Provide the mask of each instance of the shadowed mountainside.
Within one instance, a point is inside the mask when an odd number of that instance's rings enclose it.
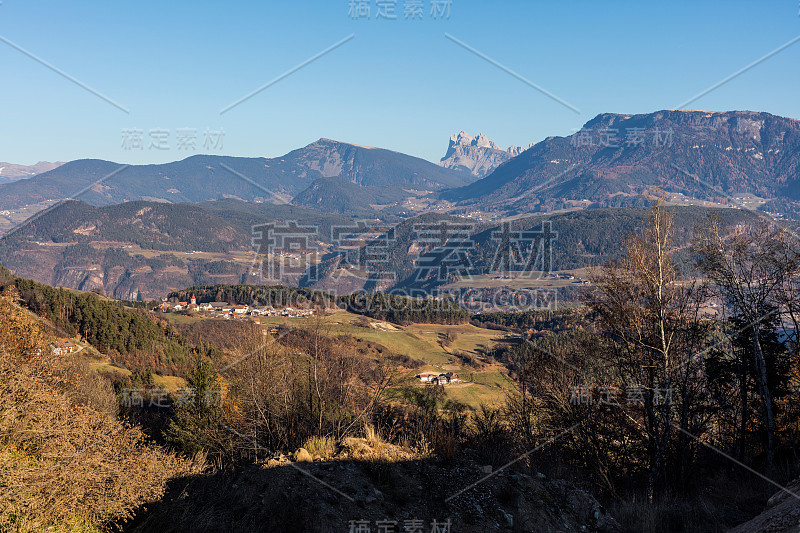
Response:
[[[470,185],[443,193],[442,198],[486,209],[529,211],[545,210],[565,201],[597,203],[602,206],[625,205],[658,188],[712,201],[726,201],[726,195],[748,192],[763,198],[785,197],[794,201],[800,200],[800,121],[759,112],[660,111],[655,113],[637,115],[601,114],[585,124],[582,130],[568,137],[550,137],[501,166],[490,175]]]

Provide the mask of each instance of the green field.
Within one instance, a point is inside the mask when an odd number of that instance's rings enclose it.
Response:
[[[463,382],[445,386],[446,397],[476,409],[480,404],[496,405],[504,400],[506,393],[514,388],[514,382],[508,377],[506,368],[498,365],[487,365],[478,370],[463,365],[455,353],[465,353],[480,359],[482,349],[487,349],[503,341],[504,333],[477,327],[470,324],[452,325],[426,324],[413,324],[405,327],[376,320],[369,319],[369,327],[365,327],[364,317],[344,311],[336,311],[322,317],[300,318],[274,317],[261,317],[262,328],[270,328],[280,325],[310,329],[319,327],[323,335],[350,335],[360,340],[382,345],[395,354],[407,355],[422,362],[424,366],[414,369],[408,369],[402,377],[403,386],[426,387],[414,377],[421,372],[455,372]],[[85,359],[96,371],[129,374],[126,370],[116,367],[105,357],[95,352]],[[207,320],[201,316],[190,316],[174,313],[163,313],[160,317],[177,324],[184,324]],[[184,382],[180,377],[153,376],[158,385],[174,391],[183,386]],[[442,347],[442,338],[449,332],[456,338],[450,346]]]
[[[293,318],[276,317],[262,318],[262,324],[266,327],[281,325],[309,328],[320,327],[325,335],[347,334],[362,340],[383,345],[394,353],[407,355],[423,362],[424,366],[406,373],[406,383],[421,387],[428,386],[413,378],[416,374],[426,371],[455,371],[463,383],[445,386],[447,398],[458,401],[474,408],[483,403],[495,405],[503,400],[507,391],[515,387],[503,367],[488,365],[479,371],[463,366],[453,352],[465,352],[477,357],[481,347],[489,348],[502,340],[503,332],[480,328],[467,324],[458,325],[414,324],[405,327],[370,319],[370,328],[359,325],[363,319],[359,316],[344,311],[340,311],[321,318]],[[442,348],[441,341],[443,335],[449,332],[457,337],[450,347]]]

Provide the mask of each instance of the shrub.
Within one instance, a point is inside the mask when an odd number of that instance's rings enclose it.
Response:
[[[9,531],[74,530],[94,530],[103,528],[112,522],[130,518],[134,509],[159,499],[163,495],[167,481],[174,477],[199,471],[199,464],[177,458],[150,444],[140,429],[124,425],[108,412],[108,388],[91,378],[83,380],[78,367],[71,366],[69,358],[51,357],[41,325],[15,304],[16,293],[6,292],[0,295],[0,473],[0,531]],[[81,391],[87,382],[94,388]]]
[[[305,442],[303,446],[312,456],[319,457],[326,460],[331,458],[335,455],[336,449],[334,438],[326,437],[311,437]]]

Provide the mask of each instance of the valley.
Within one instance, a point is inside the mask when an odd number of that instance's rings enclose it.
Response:
[[[212,491],[263,481],[286,483],[285,470],[306,463],[323,477],[336,465],[332,480],[368,507],[409,485],[426,492],[462,526],[532,516],[535,523],[554,519],[610,533],[619,531],[615,519],[600,512],[601,503],[615,506],[615,490],[628,491],[624,505],[633,505],[635,490],[685,487],[695,495],[709,493],[713,483],[671,470],[679,462],[720,470],[718,460],[682,446],[665,421],[692,435],[716,432],[731,452],[743,441],[755,462],[756,452],[788,457],[771,442],[792,443],[796,421],[796,289],[800,262],[792,238],[800,223],[798,121],[764,113],[661,111],[642,115],[600,114],[572,135],[503,150],[483,135],[454,134],[439,165],[388,150],[323,139],[276,159],[197,155],[167,164],[123,166],[104,160],[77,160],[0,185],[0,265],[1,301],[18,352],[0,351],[6,374],[45,371],[63,397],[112,425],[122,420],[153,442],[138,450],[172,483],[181,476]],[[488,496],[488,505],[513,507],[515,515],[455,506],[417,467],[477,483],[497,471],[498,487],[516,497],[514,507],[501,495]],[[140,508],[141,494],[108,505],[125,505],[136,518],[130,531],[148,531],[146,523],[198,505],[204,498],[176,496],[163,479],[150,473],[145,484],[155,507]],[[743,320],[764,279],[776,280],[765,302],[779,318],[757,317],[769,375],[760,386],[757,366],[741,372],[752,353]],[[288,481],[287,487],[332,519],[341,511],[307,492],[313,488]],[[725,482],[731,487],[747,479],[759,496],[739,495],[737,505],[763,500],[768,490],[740,474]],[[644,142],[598,143],[615,131],[636,131]],[[720,501],[713,501],[717,525],[741,523]],[[528,465],[515,466],[508,485],[499,480],[503,469],[545,446]],[[677,342],[682,352],[703,354],[685,359],[666,348],[667,367],[655,346]],[[668,448],[638,436],[631,423],[662,436]],[[564,510],[566,500],[593,514],[577,517]],[[12,398],[28,386],[0,380]],[[614,512],[631,525],[642,521],[618,506]],[[758,410],[769,394],[777,419]],[[254,511],[248,508],[229,520],[251,523]],[[544,497],[529,500],[531,473]],[[36,493],[27,493],[13,505],[34,505]],[[347,484],[363,473],[366,493]],[[216,479],[224,469],[234,474],[238,483]],[[120,462],[119,445],[102,456]],[[661,482],[646,477],[647,468],[660,470]],[[631,400],[644,382],[652,393]],[[677,407],[691,413],[677,425]],[[553,433],[571,437],[551,445]]]
[[[483,2],[476,0],[349,0],[338,2],[0,2],[1,113],[0,212],[0,533],[799,533],[800,513],[800,40],[796,7],[786,2]]]

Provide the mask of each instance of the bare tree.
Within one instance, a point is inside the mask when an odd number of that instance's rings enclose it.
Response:
[[[673,256],[673,219],[660,200],[651,210],[643,233],[630,238],[625,256],[616,264],[605,267],[591,275],[597,289],[587,295],[585,302],[598,316],[598,322],[612,348],[601,353],[619,381],[620,389],[637,391],[637,401],[641,406],[641,417],[631,409],[628,417],[644,432],[649,463],[647,486],[649,499],[653,499],[657,484],[666,472],[667,451],[676,421],[682,428],[689,424],[688,410],[681,414],[680,405],[688,406],[689,394],[693,389],[688,382],[694,375],[691,357],[686,357],[693,338],[701,331],[699,310],[702,294],[694,282],[680,279]],[[674,391],[682,396],[674,399]]]
[[[731,312],[744,326],[744,330],[750,337],[750,361],[761,402],[763,423],[766,431],[767,464],[771,465],[774,458],[776,429],[774,407],[774,392],[770,386],[768,362],[763,350],[763,334],[770,328],[769,324],[776,322],[773,315],[781,315],[788,310],[788,315],[796,325],[798,306],[796,298],[797,288],[798,255],[791,243],[791,238],[784,229],[769,221],[761,220],[757,224],[737,227],[730,233],[724,232],[718,220],[712,219],[711,224],[693,246],[698,258],[698,266],[708,277],[717,293]],[[746,396],[746,378],[743,373],[740,384]],[[743,407],[742,432],[745,423]]]

